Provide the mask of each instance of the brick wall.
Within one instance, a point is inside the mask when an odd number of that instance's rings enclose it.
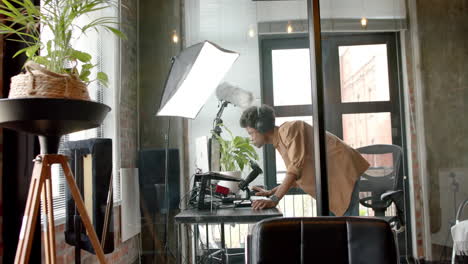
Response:
[[[137,146],[138,120],[137,103],[138,73],[137,60],[138,56],[137,49],[137,8],[136,1],[130,0],[122,0],[122,5],[127,7],[122,9],[122,21],[123,25],[122,30],[127,36],[128,41],[121,41],[121,87],[120,114],[121,168],[136,168],[138,144]]]
[[[3,166],[3,132],[1,128],[0,129],[0,264],[4,263],[3,262],[3,209],[2,196],[3,198],[2,189],[2,182],[3,176],[2,178]],[[3,98],[3,53],[4,47],[3,42],[3,38],[4,37],[0,36],[0,98]]]
[[[411,155],[412,163],[411,165],[413,181],[414,202],[415,222],[416,226],[412,230],[416,236],[417,257],[421,257],[424,256],[424,227],[422,189],[419,162],[420,158],[418,155],[418,136],[415,122],[410,122],[409,127],[410,125]],[[416,92],[413,68],[413,56],[411,48],[411,37],[407,31],[405,47],[408,47],[406,57],[407,66],[406,67],[407,71],[409,94],[407,94],[409,103],[409,108],[408,110],[412,120],[418,119],[416,112]]]
[[[129,0],[122,0],[123,7],[121,17],[123,25],[121,30],[127,35],[127,40],[121,40],[121,47],[120,62],[122,67],[121,76],[121,99],[119,104],[120,108],[120,118],[119,122],[120,126],[120,159],[122,168],[131,168],[136,167],[137,147],[137,94],[137,1]],[[105,255],[108,263],[117,264],[123,264],[136,263],[139,255],[139,236],[136,236],[122,243],[121,240],[120,206],[116,206],[114,211],[115,249],[113,253]],[[57,264],[66,263],[74,263],[74,247],[65,243],[64,232],[65,225],[56,226]],[[99,263],[96,256],[82,250],[81,256],[82,263]]]
[[[114,230],[115,234],[114,241],[115,248],[114,252],[104,255],[109,264],[127,264],[134,263],[138,258],[138,240],[135,238],[130,239],[122,243],[121,241],[120,222],[120,206],[114,207]],[[57,264],[74,263],[75,257],[75,248],[65,243],[64,229],[66,225],[56,226],[55,233],[57,257],[56,255]],[[86,251],[81,250],[81,263],[91,264],[92,263],[99,263],[99,262],[96,256]],[[42,250],[42,254],[44,254],[44,250]],[[42,263],[45,263],[43,259]]]

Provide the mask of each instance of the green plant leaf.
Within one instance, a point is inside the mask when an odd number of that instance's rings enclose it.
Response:
[[[13,6],[10,2],[6,0],[2,0],[2,1],[8,9],[9,10],[16,16],[14,17],[18,17],[22,15],[21,14],[17,8]]]
[[[108,78],[107,74],[106,74],[103,72],[98,72],[97,75],[97,80],[100,81],[103,85],[107,87],[108,85]]]
[[[90,70],[94,67],[96,66],[90,63],[86,63],[88,64],[84,64],[80,67],[82,67],[82,70]]]
[[[48,42],[47,40],[46,49],[48,54],[51,54],[52,50],[51,52],[52,41],[50,39]]]
[[[38,37],[31,34],[25,33],[20,30],[26,29],[23,27],[18,29],[14,29],[11,27],[4,24],[0,24],[0,32],[3,31],[5,31],[4,33],[2,32],[2,34],[9,33],[11,34],[15,34],[18,36],[24,36],[32,38],[33,41],[38,42],[39,40],[39,38]],[[26,42],[25,39],[24,41]]]
[[[246,137],[236,136],[234,137],[231,131],[223,124],[221,124],[224,131],[226,131],[229,136],[232,140],[227,140],[215,134],[213,134],[220,144],[221,154],[220,164],[223,170],[244,170],[245,167],[251,159],[258,160],[258,155],[253,147],[250,142],[250,139]]]
[[[47,60],[48,59],[42,56],[36,56],[32,58],[34,62],[35,62],[39,64],[45,65],[49,65],[49,61]]]
[[[36,45],[32,46],[26,48],[26,55],[28,58],[32,58],[32,57],[37,55],[37,51],[38,51],[40,47],[37,43]]]
[[[113,27],[107,26],[103,26],[107,29],[119,37],[125,40],[127,39],[126,35],[124,33],[117,29]]]
[[[85,63],[91,61],[92,57],[91,55],[85,52],[77,51],[79,50],[72,49],[72,53],[71,55],[73,58]]]
[[[242,170],[243,172],[244,166],[244,162],[242,158],[240,157],[235,157],[235,160],[241,172]]]
[[[82,70],[79,76],[79,77],[83,82],[87,82],[89,81],[89,77],[91,73],[91,71],[87,70]]]
[[[12,13],[4,10],[5,9],[0,9],[0,14],[2,14],[8,17],[15,18],[17,17]],[[0,8],[5,8],[2,6],[0,6]]]
[[[243,139],[244,138],[237,136],[233,139],[233,142],[234,146],[238,146],[242,144],[243,142],[244,144]]]
[[[29,48],[27,47],[22,49],[21,49],[16,52],[12,57],[14,58],[23,53],[27,51],[26,50]]]

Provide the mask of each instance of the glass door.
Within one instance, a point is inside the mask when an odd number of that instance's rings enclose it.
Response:
[[[325,94],[325,108],[326,130],[339,137],[355,149],[365,146],[379,144],[391,144],[404,147],[403,124],[400,93],[397,45],[399,37],[394,33],[343,34],[330,33],[322,36],[323,73]],[[263,102],[274,107],[277,117],[277,126],[289,120],[304,120],[312,125],[312,109],[310,93],[310,72],[307,36],[281,37],[282,38],[268,36],[261,39],[262,66],[261,64]],[[285,216],[306,216],[316,214],[315,200],[303,200],[310,197],[298,189],[289,192],[280,206],[284,208]],[[281,183],[285,175],[285,166],[278,152],[270,146],[265,151],[266,173],[265,182],[269,189]],[[392,167],[394,158],[390,155],[372,156],[364,155],[373,166]],[[406,237],[410,237],[407,231],[399,236],[402,256],[406,251]],[[360,205],[360,216],[374,216],[374,210]],[[385,213],[389,216],[396,215],[396,208],[392,205]],[[404,158],[398,175],[406,175]],[[363,185],[364,191],[361,195],[363,197],[370,194]],[[406,230],[409,230],[409,221],[406,221]],[[312,205],[312,210],[302,210]]]
[[[396,43],[397,37],[395,33],[375,33],[371,34],[352,34],[348,35],[328,34],[323,36],[323,50],[324,84],[326,95],[326,121],[328,130],[341,138],[350,145],[355,148],[373,144],[394,144],[402,146],[402,130],[398,70],[398,60]]]

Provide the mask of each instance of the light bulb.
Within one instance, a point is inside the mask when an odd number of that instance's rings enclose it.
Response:
[[[176,31],[174,31],[172,37],[173,44],[174,43],[178,43],[179,39],[179,38]]]
[[[363,29],[367,28],[368,21],[366,17],[362,17],[360,21],[361,23],[361,25]]]
[[[250,27],[248,31],[248,36],[251,38],[255,37],[255,31],[253,27]]]
[[[293,26],[289,23],[288,22],[287,29],[287,33],[292,33],[293,31]]]

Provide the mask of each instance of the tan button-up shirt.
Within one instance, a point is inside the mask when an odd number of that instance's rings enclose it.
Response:
[[[359,178],[362,173],[368,169],[369,163],[356,150],[349,146],[340,139],[327,131],[326,136],[327,166],[328,170],[328,184],[330,209],[335,215],[339,216],[343,215],[348,208],[355,183]],[[274,131],[273,145],[279,152],[285,163],[288,173],[296,175],[296,184],[307,193],[315,198],[315,181],[314,156],[313,127],[302,121],[293,121],[291,122],[286,122]]]

